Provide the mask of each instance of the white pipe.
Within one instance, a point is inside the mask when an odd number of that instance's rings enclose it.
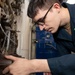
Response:
[[[27,0],[24,1],[26,2],[22,5],[24,5],[22,8],[22,13],[23,11],[22,16],[22,21],[21,19],[22,22],[20,24],[21,36],[20,34],[21,38],[20,40],[21,40],[20,44],[21,42],[20,46],[20,50],[18,50],[18,52],[22,57],[29,58],[29,54],[30,46],[31,42],[30,44],[31,38],[31,34],[30,36],[31,31],[30,26],[30,20],[27,16],[27,10],[29,1]],[[20,20],[20,17],[19,18]],[[18,24],[19,24],[19,23],[18,22]]]

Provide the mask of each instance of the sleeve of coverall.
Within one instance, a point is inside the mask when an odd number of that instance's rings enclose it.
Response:
[[[53,58],[47,59],[49,67],[52,73],[52,75],[75,75],[75,54],[66,54],[68,55],[64,55],[60,57]]]

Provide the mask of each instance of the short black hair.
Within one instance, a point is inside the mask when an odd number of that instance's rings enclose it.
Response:
[[[62,4],[63,0],[30,0],[28,7],[27,14],[29,17],[33,19],[37,14],[38,13],[38,9],[48,9],[51,5],[55,3],[59,3],[61,6],[61,2]]]

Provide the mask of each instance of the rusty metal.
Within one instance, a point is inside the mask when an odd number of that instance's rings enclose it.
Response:
[[[0,75],[4,75],[2,73],[3,69],[12,63],[14,63],[12,61],[5,58],[4,55],[10,55],[10,54],[18,57],[22,57],[18,55],[17,56],[16,50],[18,45],[17,34],[17,27],[16,29],[17,25],[17,22],[15,18],[16,18],[16,16],[20,15],[21,11],[21,8],[22,0],[11,0],[13,1],[9,0],[0,0]],[[4,74],[7,75],[12,75],[10,73],[6,73],[8,74]]]

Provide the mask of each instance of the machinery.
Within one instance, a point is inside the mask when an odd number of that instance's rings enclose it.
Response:
[[[16,50],[18,45],[17,34],[18,30],[17,32],[17,22],[16,18],[19,14],[20,16],[21,10],[21,8],[22,0],[0,0],[0,75],[3,75],[2,72],[4,68],[12,63],[12,61],[11,60],[7,60],[4,56],[5,55],[9,55],[10,54],[15,56],[19,56],[19,57],[21,56],[17,55]],[[5,75],[11,75],[9,73]]]

